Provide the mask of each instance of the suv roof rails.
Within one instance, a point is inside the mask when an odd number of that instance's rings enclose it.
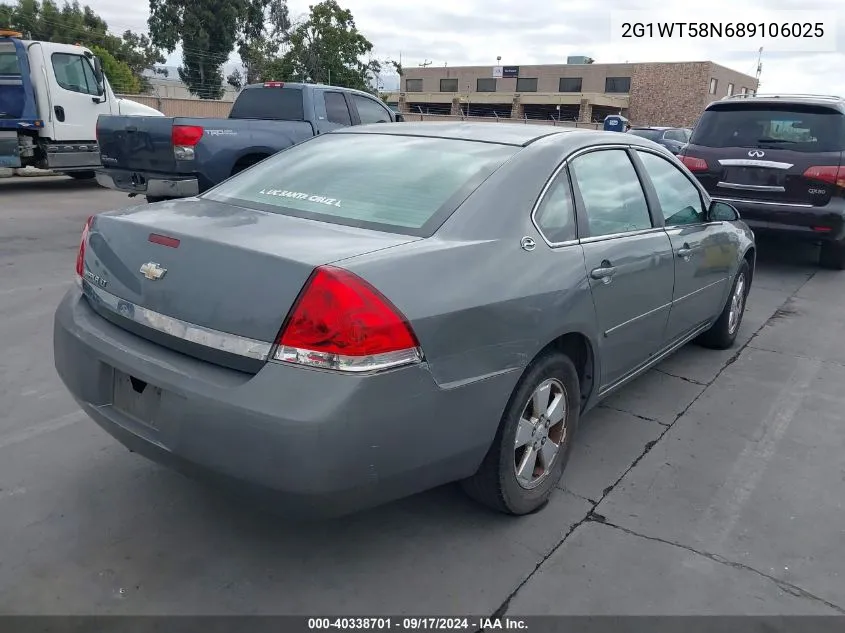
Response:
[[[842,96],[832,95],[806,94],[801,94],[749,93],[744,93],[724,97],[720,100],[744,99],[757,97],[762,98],[807,98],[823,100],[841,101],[845,101]]]

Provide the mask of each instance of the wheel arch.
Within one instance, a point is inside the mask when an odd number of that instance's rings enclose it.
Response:
[[[229,176],[234,175],[240,171],[270,157],[275,151],[269,148],[263,147],[252,147],[239,152],[236,156],[234,161],[231,166]]]
[[[583,411],[591,399],[598,383],[596,376],[598,369],[598,360],[596,352],[596,346],[589,336],[579,330],[569,330],[558,335],[541,348],[529,364],[525,371],[533,364],[535,360],[550,352],[559,352],[565,354],[574,364],[579,376],[581,409]]]

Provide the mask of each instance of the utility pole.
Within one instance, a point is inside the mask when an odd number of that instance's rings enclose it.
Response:
[[[429,61],[427,60],[422,63],[419,64],[420,67],[427,67],[431,65],[433,61]]]

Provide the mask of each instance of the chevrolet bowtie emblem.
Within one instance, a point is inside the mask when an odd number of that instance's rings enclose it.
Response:
[[[150,280],[158,280],[164,277],[167,271],[168,270],[162,267],[157,263],[153,262],[148,262],[143,265],[140,270],[144,277]]]

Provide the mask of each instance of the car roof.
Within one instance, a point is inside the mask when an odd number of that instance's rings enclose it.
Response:
[[[519,146],[526,146],[539,139],[554,135],[565,135],[575,133],[585,133],[595,131],[590,129],[527,124],[480,122],[404,122],[396,124],[375,124],[340,128],[331,132],[333,134],[381,134],[456,139]],[[619,135],[618,131],[605,133]]]
[[[705,110],[716,109],[727,104],[734,106],[740,104],[747,104],[752,107],[762,103],[808,105],[828,106],[845,114],[845,98],[832,95],[815,95],[803,94],[799,95],[781,94],[767,94],[745,95],[740,94],[714,101],[707,105]]]

